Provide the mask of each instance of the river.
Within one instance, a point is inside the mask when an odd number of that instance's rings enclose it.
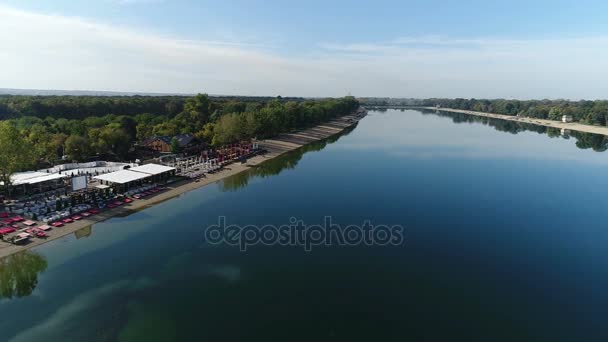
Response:
[[[399,110],[372,111],[355,128],[343,134],[280,157],[250,171],[121,218],[114,218],[64,238],[4,259],[0,265],[0,341],[219,341],[326,340],[403,341],[407,340],[528,341],[608,341],[608,234],[606,138],[600,136],[554,131],[545,128],[455,114]],[[403,226],[403,240],[390,245],[318,245],[307,251],[304,246],[273,243],[253,243],[244,252],[237,246],[206,240],[205,228],[218,223],[220,215],[231,225],[286,225],[293,219],[316,225],[328,218],[340,226],[359,225],[368,220],[374,225]]]

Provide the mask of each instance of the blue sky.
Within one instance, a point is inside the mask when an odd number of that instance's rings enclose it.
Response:
[[[391,0],[369,1],[244,1],[99,0],[93,1],[0,0],[0,39],[5,51],[0,53],[0,62],[13,72],[0,73],[0,87],[172,92],[207,92],[216,94],[338,96],[350,93],[360,96],[428,97],[604,98],[607,92],[608,36],[608,3],[604,1],[397,1]]]

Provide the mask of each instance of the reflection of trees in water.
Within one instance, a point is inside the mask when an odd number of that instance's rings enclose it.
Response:
[[[249,179],[256,177],[268,177],[277,175],[284,170],[295,168],[305,153],[319,151],[325,148],[328,144],[332,144],[341,138],[350,134],[356,126],[356,124],[340,133],[323,140],[306,145],[277,157],[264,162],[248,171],[227,178],[221,181],[220,185],[221,191],[235,191],[248,185]]]
[[[527,123],[476,116],[459,113],[425,110],[418,110],[424,114],[428,114],[452,118],[453,123],[481,123],[492,127],[498,131],[514,134],[525,131],[531,131],[541,134],[545,134],[551,138],[560,137],[561,133],[560,129]],[[592,149],[597,152],[602,152],[608,150],[608,137],[598,134],[573,131],[563,138],[574,137],[577,141],[576,146],[581,149]]]
[[[17,253],[4,258],[0,259],[0,298],[8,298],[29,296],[37,286],[38,280],[38,274],[47,268],[47,262],[44,257],[34,252],[28,251]]]
[[[588,149],[590,148],[597,152],[605,152],[608,148],[608,138],[604,135],[576,132],[572,131],[571,135],[577,139],[576,146],[582,149]]]

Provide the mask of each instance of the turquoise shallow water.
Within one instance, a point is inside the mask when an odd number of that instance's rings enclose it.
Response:
[[[558,137],[559,132],[453,115],[390,110],[370,113],[355,129],[343,135],[276,159],[256,170],[192,192],[124,218],[115,218],[72,236],[4,260],[0,272],[0,341],[127,341],[358,340],[575,341],[605,341],[608,337],[608,257],[606,152],[603,137],[587,136]],[[209,244],[204,238],[204,229],[224,215],[230,224],[283,225],[292,217],[319,225],[328,214],[342,226],[370,220],[374,223],[405,226],[405,242],[398,246],[323,246],[307,252],[300,246],[252,246],[244,253],[234,246]]]

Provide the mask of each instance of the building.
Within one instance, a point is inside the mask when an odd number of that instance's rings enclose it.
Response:
[[[111,187],[122,192],[127,190],[132,187],[137,186],[143,185],[146,180],[151,175],[128,170],[121,170],[118,171],[93,177],[96,180],[102,185],[107,186],[104,188]],[[97,188],[102,189],[101,186]]]
[[[24,194],[39,193],[60,188],[65,186],[64,180],[68,176],[57,173],[50,173],[34,171],[29,171],[25,172],[19,172],[11,175],[11,193],[16,194]],[[4,186],[4,182],[0,182],[0,186]]]
[[[182,134],[174,136],[158,136],[150,138],[142,142],[140,145],[157,152],[165,153],[172,152],[171,145],[172,140],[176,139],[181,150],[184,150],[199,144],[199,141],[191,134]]]
[[[573,118],[572,115],[563,115],[562,118],[562,122],[566,123],[573,122]]]
[[[125,191],[133,187],[141,186],[146,183],[152,183],[163,182],[176,174],[176,169],[174,168],[156,164],[146,164],[144,165],[97,176],[92,178],[98,181],[103,188],[98,186],[101,189],[106,188],[109,186],[121,192]]]

